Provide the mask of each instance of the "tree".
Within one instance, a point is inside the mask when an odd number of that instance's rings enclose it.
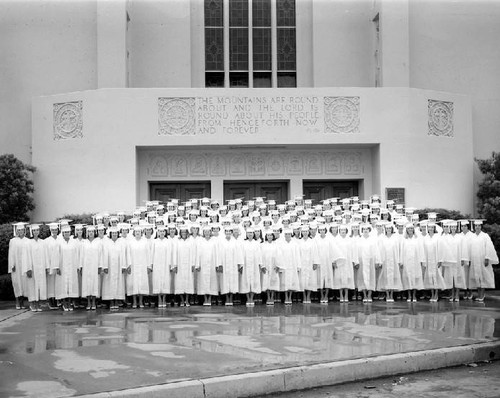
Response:
[[[477,193],[478,203],[478,212],[480,217],[486,219],[484,229],[491,237],[497,251],[500,251],[500,153],[493,152],[491,158],[485,159],[475,159],[481,172],[484,176],[482,181],[479,184],[479,188]]]
[[[35,208],[33,197],[34,187],[32,176],[36,169],[32,166],[26,164],[21,161],[11,154],[0,155],[0,224],[27,220],[29,212]]]

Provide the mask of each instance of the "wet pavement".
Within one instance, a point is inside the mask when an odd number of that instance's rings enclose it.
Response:
[[[106,309],[90,312],[83,310],[70,312],[46,311],[40,313],[22,312],[0,306],[0,396],[14,396],[59,397],[109,391],[224,375],[229,375],[320,363],[473,344],[500,340],[500,300],[487,299],[484,304],[471,301],[430,303],[424,300],[416,303],[399,302],[388,304],[380,300],[368,305],[358,302],[343,304],[334,302],[325,307],[319,304],[304,304],[247,307],[201,306],[111,311]]]

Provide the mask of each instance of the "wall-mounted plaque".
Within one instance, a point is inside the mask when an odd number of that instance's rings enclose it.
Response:
[[[405,204],[405,188],[386,188],[386,200],[393,200],[397,204]]]

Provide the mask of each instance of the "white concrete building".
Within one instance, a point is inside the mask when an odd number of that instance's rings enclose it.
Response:
[[[500,36],[500,2],[437,1],[237,0],[182,0],[132,1],[33,2],[0,2],[0,38],[2,81],[0,127],[2,153],[12,153],[39,168],[35,176],[37,210],[32,218],[43,221],[72,212],[128,210],[148,199],[207,195],[222,200],[237,196],[262,196],[284,200],[303,193],[316,199],[333,196],[381,194],[383,199],[395,196],[413,207],[442,207],[473,213],[477,178],[474,157],[489,157],[492,150],[499,150],[500,52],[495,39]]]

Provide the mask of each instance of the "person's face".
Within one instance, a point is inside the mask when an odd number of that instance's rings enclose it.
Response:
[[[247,232],[246,235],[248,240],[252,240],[254,236],[254,233],[252,232]]]
[[[326,229],[323,229],[323,228],[319,230],[320,235],[323,239],[326,235]]]
[[[482,228],[482,225],[480,224],[475,224],[474,227],[475,233],[477,233],[481,232]]]
[[[182,239],[187,239],[188,234],[187,230],[183,229],[180,231],[180,235]]]
[[[116,231],[112,232],[111,233],[111,238],[114,242],[115,241],[118,239],[118,232]]]
[[[291,233],[285,233],[285,239],[287,242],[291,242],[290,241],[292,237]]]
[[[165,230],[161,229],[163,230],[158,230],[158,236],[161,240],[162,239],[165,237]]]
[[[230,240],[233,234],[233,231],[231,230],[225,230],[225,238],[228,240]]]
[[[390,226],[389,228],[386,228],[386,236],[390,237],[391,235],[392,237],[393,231],[393,230]]]
[[[39,237],[39,233],[40,233],[39,229],[33,229],[32,232],[33,238],[36,239]]]
[[[91,240],[95,238],[95,232],[91,230],[87,231],[87,237],[90,241]]]
[[[83,234],[83,230],[79,229],[77,231],[76,229],[76,234],[77,238],[82,238]]]
[[[24,238],[26,233],[25,228],[18,228],[16,232],[17,232],[17,236],[20,238]]]
[[[206,229],[204,229],[203,232],[203,237],[208,239],[209,238],[211,237],[211,231]]]
[[[70,231],[64,231],[63,233],[63,237],[65,240],[69,240],[70,235]]]
[[[138,239],[140,238],[142,234],[140,230],[135,230],[134,232],[134,236],[137,240]]]
[[[412,227],[408,227],[406,231],[408,236],[411,237],[413,237],[414,233],[414,228]]]
[[[125,238],[128,236],[129,230],[127,229],[122,229],[121,232],[122,237]]]
[[[469,226],[467,224],[463,224],[462,227],[462,232],[465,233],[469,232]]]
[[[452,225],[451,227],[450,225],[450,231],[453,235],[454,234],[457,232],[457,227],[456,225]]]
[[[151,238],[152,234],[153,234],[153,230],[149,228],[145,230],[145,234],[146,238],[149,238],[147,239]]]
[[[102,229],[100,229],[99,228],[98,233],[99,238],[103,238],[105,233],[106,232]]]
[[[254,233],[254,236],[257,241],[258,238],[259,240],[261,236],[261,232],[260,230],[256,230]]]
[[[347,236],[347,230],[345,228],[341,228],[339,232],[341,237],[344,238]]]
[[[50,230],[51,232],[51,236],[53,237],[57,237],[58,231],[58,229],[52,229]]]
[[[435,231],[435,227],[433,226],[429,226],[428,229],[429,236],[430,235],[432,236],[433,235]]]
[[[403,225],[399,225],[397,226],[398,232],[399,234],[403,234],[404,230],[404,226]]]
[[[239,228],[235,228],[233,231],[233,236],[236,238],[238,238],[240,234]]]

